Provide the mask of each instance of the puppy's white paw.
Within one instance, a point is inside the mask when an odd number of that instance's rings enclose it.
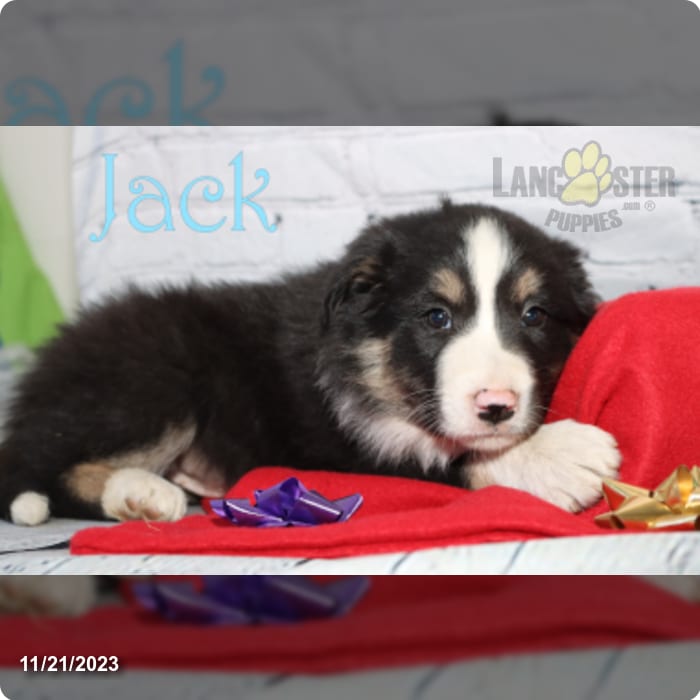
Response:
[[[10,516],[11,520],[14,524],[26,526],[34,526],[39,525],[47,521],[50,515],[49,504],[49,500],[47,496],[33,491],[26,491],[16,497],[13,501],[10,507]]]
[[[533,459],[538,460],[533,466],[541,471],[541,483],[533,493],[568,511],[577,512],[592,505],[602,497],[602,479],[616,477],[622,459],[614,437],[598,427],[582,424],[572,420],[565,420],[543,426],[533,437]]]
[[[96,600],[97,588],[95,576],[11,576],[0,576],[0,613],[23,613],[36,615],[61,616],[79,616],[94,606]]]
[[[106,483],[101,502],[104,513],[109,517],[119,520],[130,520],[143,519],[155,521],[174,521],[180,519],[185,513],[187,505],[186,495],[182,489],[161,477],[141,469],[126,468],[115,471]]]
[[[579,423],[573,420],[564,420],[555,423],[544,425],[529,439],[496,458],[474,465],[470,472],[471,484],[476,488],[488,485],[497,484],[526,491],[570,512],[577,512],[592,505],[602,497],[602,478],[615,478],[622,459],[613,436],[597,427]]]

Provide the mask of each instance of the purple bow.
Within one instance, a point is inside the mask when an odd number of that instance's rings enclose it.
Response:
[[[198,590],[193,581],[135,582],[131,587],[136,602],[144,609],[158,614],[167,620],[182,623],[221,625],[229,624],[240,625],[270,623],[287,623],[341,616],[350,611],[369,589],[369,579],[362,576],[351,576],[322,585],[302,576],[274,576],[203,576],[203,590]]]
[[[253,505],[246,499],[219,499],[210,501],[212,512],[239,525],[253,527],[307,526],[341,522],[350,518],[364,501],[359,493],[332,501],[317,492],[309,490],[295,477],[291,477],[274,486],[254,492],[255,504]]]

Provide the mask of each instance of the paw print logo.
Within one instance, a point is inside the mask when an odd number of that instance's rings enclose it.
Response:
[[[612,176],[610,172],[611,161],[607,155],[603,155],[600,145],[594,141],[590,141],[580,150],[573,148],[565,153],[562,164],[568,183],[560,196],[560,201],[565,204],[585,204],[592,207],[598,203],[603,193],[609,189],[612,183]]]

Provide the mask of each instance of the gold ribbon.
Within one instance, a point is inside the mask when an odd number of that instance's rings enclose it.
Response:
[[[700,530],[700,467],[694,465],[691,469],[684,465],[678,468],[654,490],[651,491],[611,479],[603,479],[603,491],[611,511],[596,517],[594,522],[603,527],[613,529],[656,530]]]

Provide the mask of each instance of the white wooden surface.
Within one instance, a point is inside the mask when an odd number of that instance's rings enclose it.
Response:
[[[601,536],[539,540],[517,543],[507,543],[427,549],[411,553],[398,553],[334,559],[311,559],[257,557],[167,556],[162,555],[70,556],[65,548],[10,552],[0,555],[0,575],[21,574],[242,574],[292,573],[301,574],[604,574],[700,574],[700,533],[643,534],[630,536]]]

